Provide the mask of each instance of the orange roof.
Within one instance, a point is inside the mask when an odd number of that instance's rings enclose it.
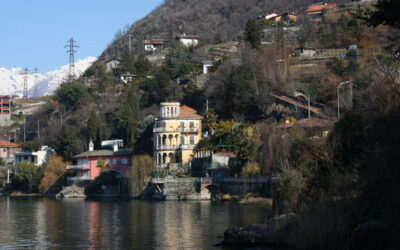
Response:
[[[303,128],[320,127],[330,127],[332,124],[332,122],[328,120],[325,120],[317,118],[306,118],[308,119],[304,119],[289,123],[286,123],[278,126],[278,128],[292,128],[296,126],[305,127]]]
[[[305,11],[306,12],[318,12],[323,10],[324,9],[333,9],[337,8],[337,4],[335,3],[329,3],[331,4],[324,3],[326,4],[313,5],[309,6]]]
[[[0,147],[19,147],[19,145],[9,141],[1,140],[0,141]]]
[[[181,107],[180,108],[180,115],[179,113],[178,118],[191,118],[202,119],[203,117],[201,115],[197,114],[197,111],[185,105]]]

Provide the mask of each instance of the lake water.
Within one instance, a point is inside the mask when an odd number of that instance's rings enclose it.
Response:
[[[190,202],[178,202],[174,201],[156,202],[131,200],[127,201],[116,200],[100,201],[70,200],[59,200],[43,198],[18,198],[0,197],[0,248],[27,248],[44,249],[48,248],[79,249],[192,249],[212,248],[217,249],[214,245],[222,240],[217,236],[222,236],[224,231],[231,226],[243,226],[263,221],[268,212],[265,207],[257,205],[241,205],[233,203],[212,202],[208,201]]]

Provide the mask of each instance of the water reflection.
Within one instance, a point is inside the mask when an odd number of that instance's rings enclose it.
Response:
[[[0,197],[0,248],[61,248],[74,249],[78,248],[93,249],[101,248],[112,249],[169,249],[204,248],[211,247],[221,240],[216,238],[229,226],[241,226],[262,221],[267,213],[266,209],[260,206],[245,206],[227,203],[195,202],[158,202],[136,201],[95,201],[73,200],[33,199]]]

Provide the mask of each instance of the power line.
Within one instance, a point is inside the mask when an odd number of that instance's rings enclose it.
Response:
[[[68,48],[67,53],[69,53],[69,68],[68,81],[70,82],[75,79],[75,73],[74,56],[77,51],[76,52],[75,48],[80,47],[76,45],[76,41],[72,38],[69,38],[71,39],[67,41],[67,45],[64,46],[64,48]]]

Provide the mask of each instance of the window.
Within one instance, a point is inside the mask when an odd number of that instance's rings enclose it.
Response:
[[[185,144],[185,137],[184,136],[180,136],[180,144],[183,145]]]
[[[112,158],[111,161],[112,164],[115,165],[117,164],[117,159],[116,158]]]
[[[183,121],[180,122],[180,127],[183,128],[184,128],[185,125]]]
[[[194,136],[190,136],[190,144],[193,145],[195,144],[194,140]]]
[[[193,128],[194,126],[194,121],[190,121],[190,128]]]
[[[3,152],[6,152],[6,149],[3,149]]]
[[[121,160],[121,164],[124,165],[128,165],[128,159],[126,158],[122,158]]]

